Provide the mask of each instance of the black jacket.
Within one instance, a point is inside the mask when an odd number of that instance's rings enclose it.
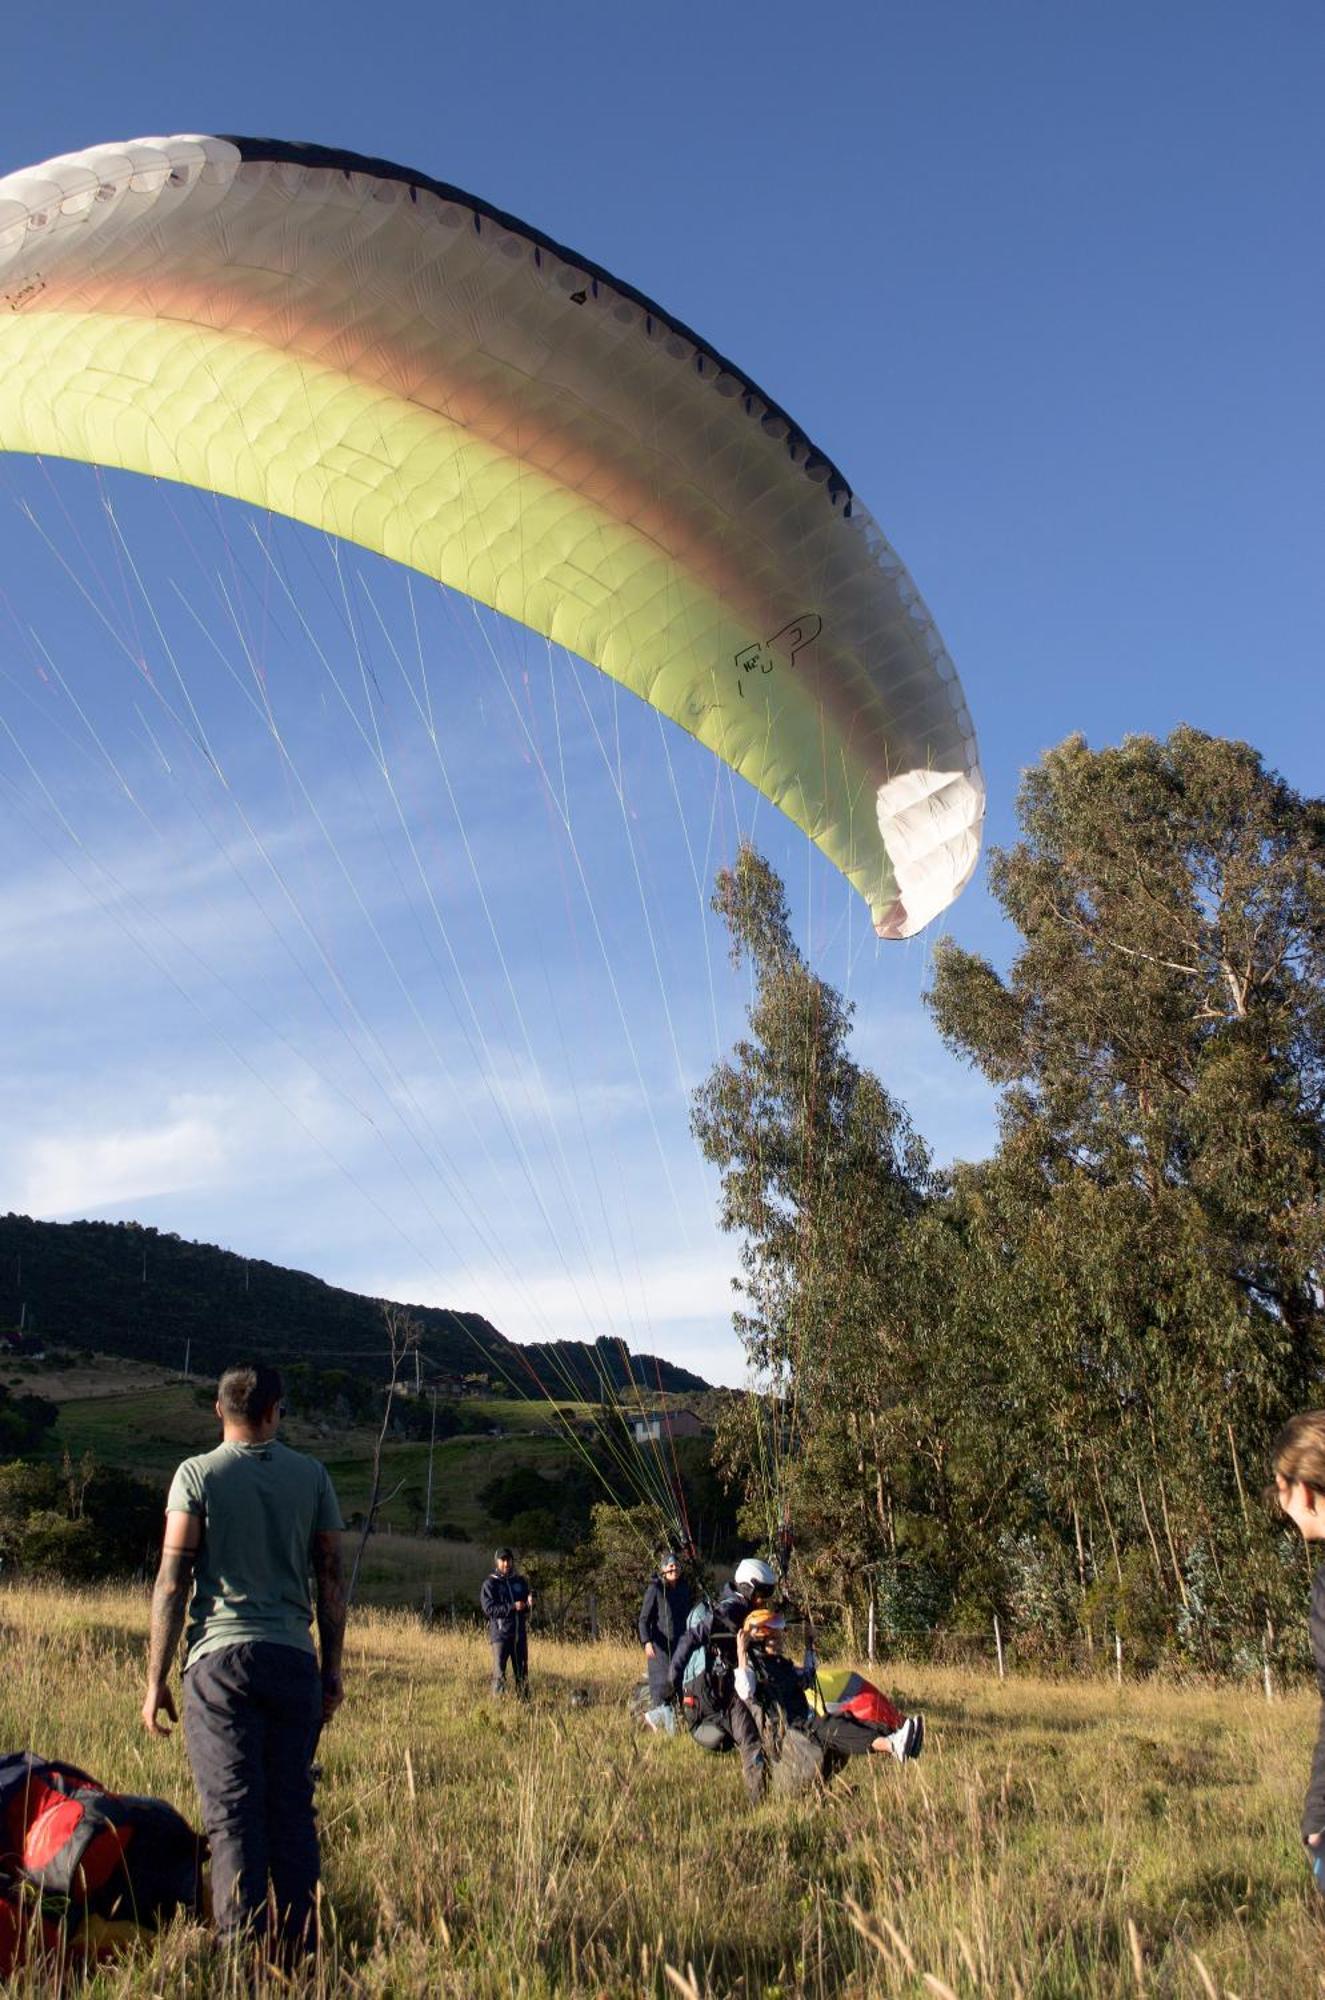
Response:
[[[693,1600],[690,1583],[680,1576],[674,1584],[666,1585],[660,1576],[655,1576],[647,1587],[638,1621],[638,1632],[641,1645],[652,1644],[659,1653],[670,1657],[685,1628]]]
[[[807,1722],[812,1712],[806,1693],[807,1682],[813,1678],[813,1669],[798,1668],[785,1656],[763,1653],[752,1649],[749,1656],[756,1683],[756,1702],[763,1707],[775,1703],[781,1707],[789,1724],[793,1726]]]
[[[517,1636],[524,1630],[527,1614],[515,1608],[517,1600],[528,1600],[529,1585],[522,1575],[513,1572],[505,1577],[495,1570],[483,1582],[480,1593],[480,1605],[487,1620],[489,1636],[493,1641]]]
[[[1325,1565],[1316,1571],[1313,1583],[1310,1612],[1310,1636],[1318,1684],[1322,1697],[1322,1707],[1309,1784],[1303,1812],[1302,1831],[1304,1839],[1312,1833],[1325,1832]]]

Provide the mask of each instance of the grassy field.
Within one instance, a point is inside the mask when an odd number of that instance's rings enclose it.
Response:
[[[467,1415],[480,1417],[490,1424],[511,1431],[523,1431],[564,1438],[563,1419],[585,1421],[592,1417],[595,1406],[585,1403],[553,1399],[536,1394],[526,1395],[513,1393],[507,1398],[466,1398],[464,1405]]]
[[[149,1363],[113,1356],[95,1355],[86,1360],[72,1357],[56,1366],[49,1361],[19,1361],[6,1370],[0,1366],[0,1382],[14,1394],[32,1392],[56,1402],[93,1397],[114,1396],[155,1388],[177,1378],[174,1372]]]
[[[1307,1692],[1269,1704],[1255,1691],[994,1679],[896,1662],[886,1675],[908,1706],[924,1706],[931,1727],[925,1759],[903,1770],[883,1759],[855,1766],[822,1798],[748,1808],[735,1761],[635,1732],[621,1704],[638,1656],[614,1646],[559,1647],[534,1637],[534,1699],[527,1708],[488,1700],[482,1640],[377,1612],[354,1619],[347,1661],[349,1701],[324,1740],[321,1794],[330,1943],[315,1985],[328,1995],[488,1997],[749,1996],[883,2000],[883,1996],[1184,1996],[1290,1996],[1322,1991],[1322,1937],[1294,1833],[1317,1707]],[[166,1795],[192,1814],[193,1793],[180,1741],[151,1742],[137,1728],[145,1612],[143,1593],[51,1594],[0,1592],[6,1670],[0,1690],[4,1743],[78,1760],[114,1786]],[[85,1990],[100,1995],[203,1995],[223,1991],[204,1934],[182,1926],[136,1960],[99,1970]],[[35,1974],[18,1991],[51,1991]]]

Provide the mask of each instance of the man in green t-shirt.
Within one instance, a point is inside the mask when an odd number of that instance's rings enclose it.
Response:
[[[183,1687],[184,1731],[211,1850],[213,1907],[218,1929],[227,1939],[258,1938],[266,1931],[269,1885],[274,1899],[278,1950],[311,1949],[313,1900],[320,1870],[311,1767],[320,1729],[342,1701],[341,1663],[346,1609],[340,1557],[341,1517],[330,1479],[322,1464],[277,1442],[284,1386],[276,1368],[259,1363],[230,1366],[220,1378],[216,1408],[223,1434],[219,1448],[181,1463],[169,1491],[162,1558],[153,1595],[144,1725],[153,1735],[170,1733],[159,1717],[178,1718],[168,1679],[188,1615]],[[311,1633],[310,1573],[315,1583],[320,1666]]]

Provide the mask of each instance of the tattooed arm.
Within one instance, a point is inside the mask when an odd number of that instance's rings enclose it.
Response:
[[[323,1695],[323,1722],[329,1721],[343,1699],[342,1659],[347,1607],[342,1567],[340,1535],[334,1532],[317,1532],[312,1541],[312,1564],[316,1588],[317,1621],[320,1646]]]
[[[169,1680],[184,1625],[190,1595],[197,1552],[202,1539],[202,1522],[198,1516],[180,1512],[168,1512],[162,1554],[152,1598],[146,1693],[141,1713],[145,1728],[154,1735],[170,1734],[168,1727],[157,1719],[162,1712],[173,1722],[179,1719]]]

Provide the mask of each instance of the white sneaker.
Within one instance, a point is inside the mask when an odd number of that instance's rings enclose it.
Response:
[[[919,1757],[923,1749],[925,1729],[923,1716],[915,1715],[906,1718],[897,1730],[886,1737],[890,1751],[900,1763]]]

